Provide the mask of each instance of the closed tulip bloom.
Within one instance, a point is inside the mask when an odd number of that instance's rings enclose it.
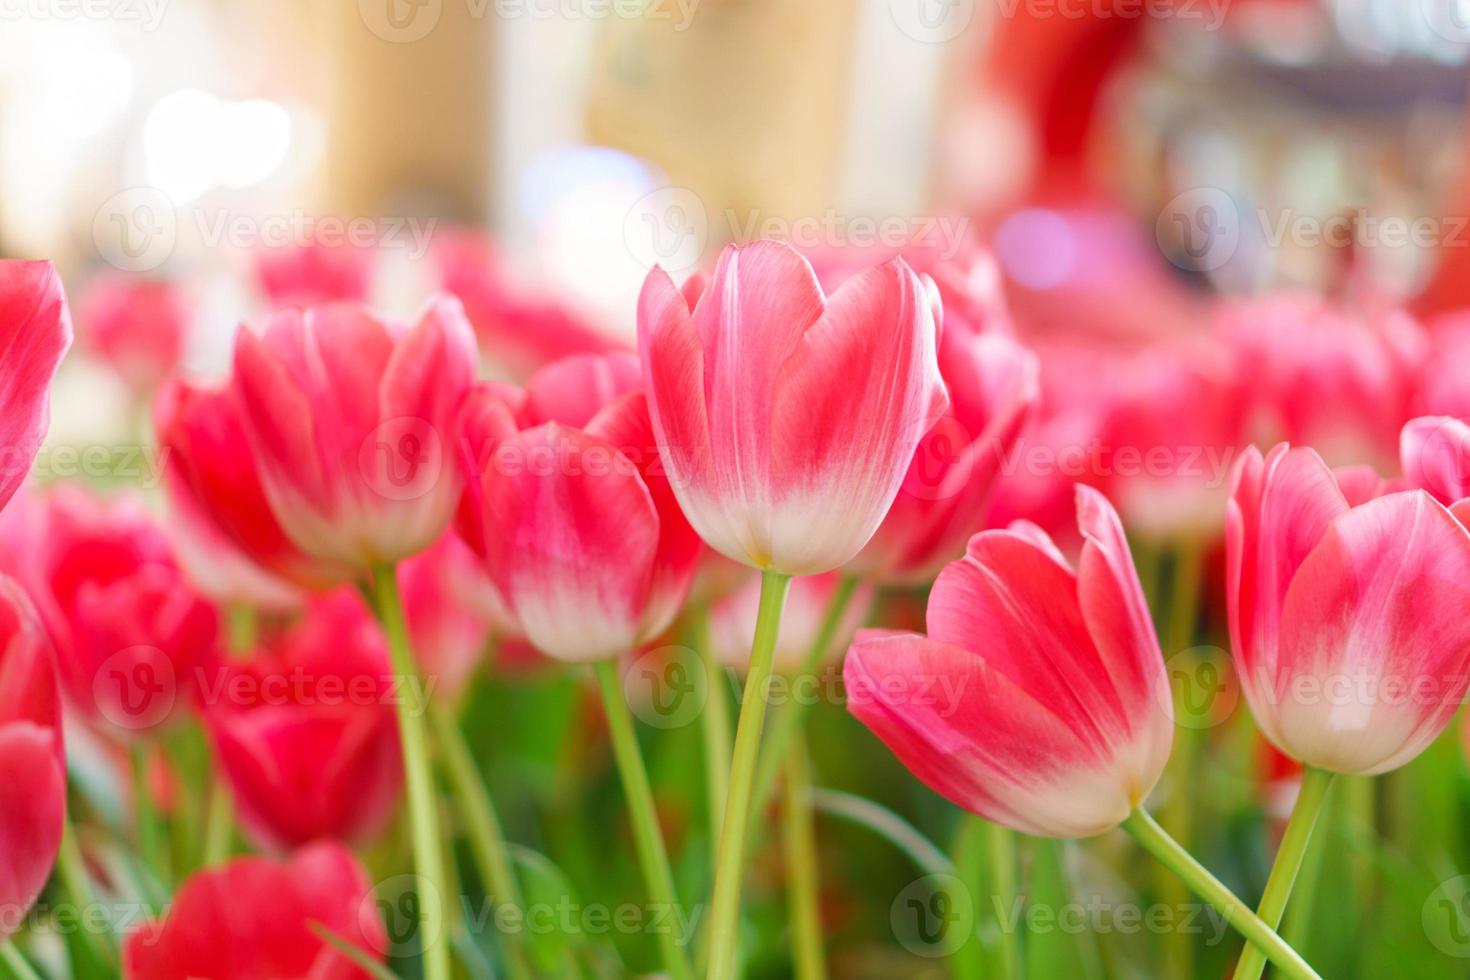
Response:
[[[1470,535],[1443,506],[1421,491],[1389,493],[1353,506],[1336,476],[1313,450],[1280,445],[1264,458],[1253,448],[1236,464],[1227,521],[1227,593],[1230,630],[1241,686],[1264,734],[1289,755],[1319,769],[1358,774],[1379,774],[1405,764],[1419,754],[1445,727],[1464,697],[1470,666]]]
[[[1412,486],[1427,491],[1439,502],[1449,507],[1459,515],[1470,516],[1470,455],[1470,423],[1458,418],[1446,417],[1424,417],[1410,421],[1403,429],[1400,442],[1401,462],[1406,481]]]
[[[257,282],[273,307],[308,306],[338,302],[360,302],[369,300],[376,256],[372,249],[352,244],[330,245],[313,240],[298,245],[275,248],[260,248],[254,255]]]
[[[936,360],[938,295],[899,258],[863,271],[826,297],[806,260],[785,244],[759,242],[724,249],[710,285],[693,306],[660,268],[645,280],[639,304],[639,335],[654,430],[675,494],[697,533],[719,553],[756,568],[787,574],[815,574],[845,565],[870,540],[892,503],[924,434],[943,414],[949,402]]]
[[[128,936],[123,949],[123,976],[129,980],[191,980],[200,976],[219,980],[366,980],[370,975],[321,936],[316,927],[324,927],[379,962],[387,946],[387,936],[373,899],[371,878],[351,852],[336,842],[322,841],[301,848],[282,861],[250,856],[199,871],[182,885],[163,919],[147,922]]]
[[[972,538],[967,556],[944,568],[929,595],[928,635],[864,629],[848,653],[844,671],[849,710],[878,736],[919,779],[961,807],[1023,832],[1050,837],[1086,837],[1117,827],[1155,786],[1173,740],[1173,705],[1158,641],[1117,514],[1096,490],[1078,486],[1078,525],[1085,543],[1075,570],[1040,529],[1020,523],[1007,530],[987,530]]]
[[[79,306],[78,323],[84,345],[92,354],[105,362],[133,392],[150,393],[175,370],[184,354],[188,332],[188,311],[178,287],[166,281],[115,273],[100,275],[89,284]]]
[[[1167,759],[1173,735],[1172,699],[1160,649],[1118,516],[1102,496],[1087,486],[1077,487],[1077,517],[1084,544],[1075,570],[1041,530],[1023,523],[973,536],[965,558],[946,566],[934,584],[927,614],[928,635],[879,630],[862,630],[848,653],[844,673],[850,711],[878,735],[919,779],[960,806],[1025,833],[1068,838],[1095,835],[1122,823],[1155,786]]]
[[[161,389],[153,410],[158,443],[169,454],[164,483],[179,544],[180,559],[201,587],[220,600],[273,607],[294,605],[291,585],[320,590],[353,579],[358,571],[355,564],[309,556],[293,543],[270,507],[256,459],[250,451],[243,413],[232,388],[202,386],[175,380]]]
[[[60,361],[71,343],[71,323],[61,282],[51,262],[0,260],[0,347],[5,353],[0,369],[0,508],[8,501],[28,474],[47,430],[49,418],[48,389]]]
[[[244,329],[236,336],[235,383],[250,448],[270,507],[290,541],[314,559],[366,569],[405,558],[430,546],[447,525],[459,497],[461,481],[449,451],[455,414],[478,371],[474,339],[457,301],[442,298],[430,304],[413,328],[399,329],[357,306],[339,305],[277,313],[261,336]]]
[[[65,813],[66,775],[57,693],[46,636],[22,591],[12,582],[0,578],[0,855],[0,943],[18,928],[48,878],[59,850]]]
[[[422,697],[424,692],[394,680],[382,631],[353,592],[345,590],[312,601],[303,620],[245,660],[226,663],[201,686],[207,724],[218,760],[248,834],[265,847],[298,846],[318,837],[368,838],[383,827],[397,798],[403,773],[392,699]]]
[[[666,629],[688,593],[701,549],[660,469],[646,403],[632,355],[582,355],[547,367],[531,379],[524,395],[500,387],[482,386],[467,401],[461,432],[468,487],[457,527],[482,558],[495,586],[525,637],[544,653],[565,661],[596,662],[626,653]]]

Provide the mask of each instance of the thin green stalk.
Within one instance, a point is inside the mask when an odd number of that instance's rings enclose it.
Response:
[[[1180,876],[1194,893],[1210,904],[1240,934],[1251,944],[1262,949],[1270,960],[1284,976],[1299,980],[1323,980],[1300,955],[1255,914],[1251,908],[1236,896],[1176,841],[1144,810],[1136,808],[1121,825],[1145,850]]]
[[[956,876],[967,887],[974,889],[976,896],[976,927],[952,956],[950,964],[953,980],[985,980],[991,971],[992,942],[987,942],[989,920],[995,904],[984,901],[988,887],[984,879],[987,864],[986,855],[985,821],[978,817],[966,814],[961,819],[952,848]]]
[[[163,818],[155,804],[149,778],[149,743],[139,741],[131,745],[130,756],[134,802],[135,825],[140,855],[148,871],[162,886],[165,893],[171,886],[170,860]]]
[[[1017,894],[1017,857],[1015,832],[997,823],[985,821],[985,833],[990,862],[990,891],[996,908],[1012,908]],[[1016,929],[1006,929],[1002,923],[999,937],[996,975],[1004,980],[1017,980],[1021,975],[1021,958],[1018,935]]]
[[[631,713],[625,700],[615,660],[609,659],[597,663],[594,668],[604,703],[615,758],[623,784],[643,875],[652,901],[665,910],[678,910],[678,904],[667,852],[658,821],[651,787],[639,748]],[[688,980],[693,974],[684,952],[672,930],[660,930],[658,938],[666,970],[676,980]]]
[[[233,804],[230,793],[222,779],[216,777],[211,783],[206,813],[206,824],[202,854],[202,865],[208,867],[224,862],[230,857],[233,840]]]
[[[821,980],[827,976],[820,916],[820,872],[817,855],[811,792],[810,764],[805,739],[798,737],[789,750],[784,782],[783,835],[789,895],[794,973],[797,980]]]
[[[65,892],[76,907],[81,921],[87,921],[91,910],[100,908],[91,881],[72,821],[72,815],[68,813],[63,823],[63,833],[57,857],[56,871]],[[85,930],[90,945],[106,965],[114,967],[116,960],[115,935],[112,929],[112,922],[108,921],[105,933],[89,929]]]
[[[450,953],[444,909],[452,897],[448,890],[437,812],[437,804],[424,721],[412,699],[401,697],[394,699],[402,749],[414,867],[423,888],[418,900],[420,951],[426,980],[450,980]],[[393,670],[402,683],[411,683],[426,692],[411,650],[395,570],[392,565],[378,568],[373,575],[374,603],[387,636]]]
[[[40,980],[39,975],[12,941],[0,942],[0,961],[3,961],[10,972],[18,980]]]
[[[700,603],[695,609],[691,618],[691,638],[704,668],[707,694],[705,708],[700,715],[704,751],[708,816],[710,824],[711,869],[713,873],[716,852],[715,844],[719,839],[724,809],[728,793],[732,735],[728,692],[729,688],[724,668],[714,654],[709,633],[708,605]]]
[[[1308,766],[1304,771],[1299,793],[1264,891],[1257,913],[1261,920],[1273,930],[1279,926],[1313,832],[1324,797],[1333,779],[1334,773]],[[1243,952],[1235,973],[1235,980],[1259,980],[1265,968],[1265,958],[1256,946],[1247,946]]]
[[[776,778],[795,735],[801,729],[810,705],[792,700],[774,714],[766,744],[760,755],[755,782],[753,809],[760,811],[769,800]],[[826,657],[850,605],[859,582],[856,577],[844,576],[838,582],[811,647],[800,665],[796,676],[803,677],[817,673]]]
[[[731,782],[721,829],[712,902],[708,980],[731,980],[735,975],[744,851],[753,798],[755,774],[768,698],[768,688],[781,617],[790,581],[789,576],[767,570],[763,576],[752,652],[737,725],[731,772]]]
[[[502,828],[489,793],[458,723],[444,707],[436,704],[429,708],[430,720],[454,801],[460,811],[482,884],[497,904],[523,909],[523,902],[518,881],[513,872]],[[518,936],[504,936],[507,972],[515,980],[531,976]]]

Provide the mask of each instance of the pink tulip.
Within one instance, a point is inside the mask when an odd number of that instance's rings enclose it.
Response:
[[[1470,506],[1470,455],[1470,424],[1461,419],[1448,417],[1425,417],[1411,420],[1402,430],[1400,445],[1402,469],[1409,485],[1428,491],[1436,500],[1458,512],[1456,505],[1465,502],[1465,508]]]
[[[1470,362],[1470,313],[1461,312],[1444,318],[1436,324],[1430,342],[1430,350],[1424,361],[1416,402],[1417,410],[1423,414],[1470,418],[1470,380],[1464,366]]]
[[[178,288],[170,282],[117,274],[105,274],[97,277],[89,285],[79,307],[78,323],[83,343],[93,354],[108,364],[131,390],[137,393],[151,392],[175,370],[184,354],[188,331],[188,312]]]
[[[1466,692],[1470,660],[1470,534],[1439,504],[1423,491],[1389,493],[1354,506],[1336,477],[1313,450],[1280,445],[1265,457],[1251,448],[1236,466],[1227,521],[1227,594],[1231,635],[1240,681],[1261,730],[1283,751],[1309,765],[1338,772],[1376,774],[1401,766],[1419,754],[1446,726]]]
[[[361,302],[369,299],[375,256],[371,249],[349,244],[327,245],[313,240],[303,244],[277,248],[261,248],[254,256],[257,281],[273,307],[308,306],[342,302]]]
[[[403,776],[393,708],[396,698],[417,698],[424,693],[391,676],[386,642],[378,625],[351,589],[314,599],[302,621],[243,661],[229,661],[199,684],[206,718],[218,763],[230,787],[245,828],[263,847],[297,846],[318,837],[369,838],[383,827],[396,801]]]
[[[6,857],[0,863],[0,943],[16,930],[48,878],[59,849],[65,813],[66,772],[56,688],[46,636],[23,593],[15,584],[0,578],[0,853]]]
[[[827,299],[805,259],[784,244],[759,242],[724,250],[710,285],[693,307],[661,269],[654,269],[645,281],[639,304],[639,335],[657,444],[681,507],[701,537],[721,554],[757,568],[789,574],[815,574],[844,565],[868,543],[894,500],[921,439],[949,405],[936,357],[938,302],[933,290],[899,258],[849,279]]]
[[[147,923],[128,936],[123,949],[123,976],[129,980],[191,980],[200,976],[224,980],[274,980],[285,977],[306,980],[365,980],[370,976],[318,933],[315,927],[324,927],[376,961],[389,946],[367,872],[350,851],[335,842],[323,841],[301,848],[283,862],[247,856],[199,872],[184,883],[164,918]]]
[[[189,586],[174,560],[163,531],[132,496],[102,500],[72,485],[61,485],[44,497],[44,536],[32,570],[22,575],[58,649],[57,669],[63,692],[82,717],[110,734],[124,737],[154,731],[177,720],[193,701],[197,672],[211,667],[218,653],[220,625],[216,610]]]
[[[929,580],[944,563],[963,553],[967,539],[982,527],[985,509],[998,476],[1037,407],[1039,396],[1037,359],[1028,351],[1005,334],[971,334],[962,324],[950,321],[947,312],[937,357],[951,400],[949,411],[923,437],[893,504],[870,542],[848,566],[850,572],[871,578],[911,583]]]
[[[551,365],[531,379],[524,394],[489,386],[480,388],[468,399],[462,418],[462,451],[468,486],[457,527],[484,560],[491,578],[524,635],[543,653],[567,661],[598,661],[625,653],[665,630],[687,595],[701,549],[660,469],[646,404],[631,355],[581,356]]]
[[[312,558],[360,569],[395,562],[429,547],[448,524],[462,489],[449,451],[455,415],[477,372],[474,338],[457,301],[442,299],[433,302],[410,330],[385,323],[360,307],[341,305],[277,313],[261,336],[242,329],[235,346],[235,382],[249,444],[270,508],[291,541]]]
[[[221,600],[271,607],[292,606],[296,600],[289,583],[319,590],[354,578],[356,565],[308,556],[291,541],[270,507],[257,463],[250,450],[243,413],[232,388],[204,388],[176,380],[163,388],[156,399],[154,418],[158,440],[168,455],[165,484],[177,540],[181,539],[180,558],[203,590]]]
[[[0,260],[0,348],[6,352],[0,370],[0,508],[9,500],[29,472],[47,430],[49,418],[48,389],[60,361],[71,343],[71,323],[61,282],[51,262]]]
[[[1056,837],[1088,837],[1119,825],[1152,790],[1168,757],[1173,731],[1172,696],[1148,609],[1117,514],[1098,492],[1080,485],[1076,496],[1078,525],[1085,542],[1075,570],[1041,530],[1023,523],[972,537],[966,557],[945,567],[932,589],[927,616],[928,636],[881,630],[862,630],[848,652],[844,673],[850,710],[888,745],[917,777],[959,806],[1027,833]]]

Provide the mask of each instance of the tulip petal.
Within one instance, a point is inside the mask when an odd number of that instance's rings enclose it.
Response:
[[[50,874],[60,843],[65,811],[66,782],[63,765],[58,756],[59,733],[54,729],[19,720],[0,727],[0,914],[0,942],[23,923],[23,914],[35,900]]]
[[[1127,817],[1133,804],[1097,743],[1080,735],[1050,704],[1020,686],[977,654],[913,634],[867,630],[860,632],[845,660],[844,677],[851,712],[873,731],[921,781],[960,806],[1026,833],[1057,837],[1083,837],[1107,831]]]
[[[552,421],[576,428],[585,427],[602,407],[622,396],[641,387],[642,379],[641,368],[635,355],[621,352],[607,355],[576,355],[556,362],[540,370],[527,382],[524,424],[529,427]]]
[[[1416,491],[1380,497],[1336,519],[1318,545],[1302,563],[1289,587],[1282,616],[1281,662],[1273,689],[1280,745],[1302,761],[1336,771],[1370,774],[1393,769],[1419,754],[1447,725],[1466,693],[1470,657],[1470,533],[1425,493]],[[1313,690],[1299,690],[1290,680],[1311,677]]]
[[[1470,496],[1470,423],[1452,417],[1424,417],[1412,420],[1402,429],[1400,447],[1402,468],[1409,485],[1427,490],[1436,500],[1447,506]]]
[[[0,260],[0,387],[0,508],[7,503],[28,473],[47,430],[49,418],[48,390],[58,365],[72,340],[71,322],[60,278],[50,262]]]

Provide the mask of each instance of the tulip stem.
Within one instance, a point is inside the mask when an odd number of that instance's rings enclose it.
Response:
[[[402,750],[414,866],[419,880],[419,937],[425,980],[450,980],[449,944],[445,932],[445,907],[450,898],[447,888],[433,776],[430,764],[424,720],[411,697],[394,698]],[[374,603],[387,636],[393,671],[401,683],[417,684],[423,691],[422,682],[410,645],[394,566],[379,567],[373,575]]]
[[[708,604],[700,603],[695,608],[691,617],[691,640],[697,651],[705,674],[707,696],[705,710],[700,713],[706,773],[707,806],[709,813],[712,872],[715,858],[715,843],[719,840],[721,823],[728,792],[732,734],[729,707],[729,685],[724,668],[714,653],[710,636]]]
[[[987,820],[985,828],[991,866],[991,890],[997,908],[1013,906],[1018,893],[1016,835],[1009,827]],[[1001,922],[998,949],[998,976],[1007,980],[1018,980],[1021,976],[1021,959],[1017,931]]]
[[[642,872],[652,901],[661,909],[672,912],[679,909],[669,859],[658,821],[650,782],[639,748],[632,716],[625,699],[615,658],[595,663],[594,668],[604,704],[615,759],[623,783]],[[674,980],[688,980],[693,972],[673,930],[659,930],[658,938],[665,967]]]
[[[134,801],[135,826],[140,854],[147,870],[166,894],[170,886],[169,857],[160,814],[155,804],[149,778],[150,744],[140,741],[131,746],[130,755]]]
[[[1121,825],[1145,850],[1181,877],[1190,888],[1221,914],[1225,921],[1254,946],[1260,948],[1283,975],[1298,980],[1321,980],[1320,975],[1244,902],[1235,895],[1176,841],[1142,808],[1134,810]]]
[[[772,571],[763,572],[758,614],[746,682],[743,689],[731,768],[731,780],[719,842],[711,914],[710,951],[707,977],[711,980],[731,980],[735,975],[744,851],[753,797],[755,769],[759,757],[761,737],[768,701],[768,689],[781,618],[791,577]]]
[[[522,910],[523,904],[519,884],[513,872],[503,831],[490,795],[459,725],[453,716],[440,705],[430,705],[430,720],[454,798],[466,824],[466,831],[483,887],[488,889],[495,904]],[[505,935],[504,944],[507,972],[514,980],[529,977],[530,973],[518,937]]]
[[[773,786],[794,736],[801,730],[809,705],[798,699],[791,699],[773,716],[770,732],[760,758],[756,776],[753,809],[761,810],[769,799]],[[817,634],[798,669],[797,678],[813,675],[819,670],[839,629],[859,583],[855,576],[843,576],[837,584]]]
[[[208,867],[221,863],[230,857],[233,834],[233,810],[231,796],[222,778],[216,777],[211,783],[206,815],[207,821],[202,852],[202,865]]]
[[[15,945],[13,941],[0,941],[0,958],[13,976],[19,980],[40,980],[39,975]]]
[[[57,857],[56,870],[65,891],[76,907],[84,923],[99,906],[76,834],[72,819],[72,813],[68,813],[64,821],[61,841]],[[109,914],[105,934],[89,929],[85,931],[91,946],[105,964],[114,968],[116,963],[116,936],[113,923]]]
[[[821,980],[827,976],[820,919],[820,873],[816,847],[810,766],[805,739],[798,736],[788,750],[784,781],[783,838],[791,911],[793,960],[795,980]]]
[[[1299,793],[1266,885],[1257,913],[1261,920],[1273,930],[1279,927],[1313,833],[1324,797],[1333,780],[1332,772],[1308,766],[1304,770]],[[1235,980],[1259,980],[1265,968],[1265,958],[1257,947],[1248,945],[1241,955],[1235,974]]]

